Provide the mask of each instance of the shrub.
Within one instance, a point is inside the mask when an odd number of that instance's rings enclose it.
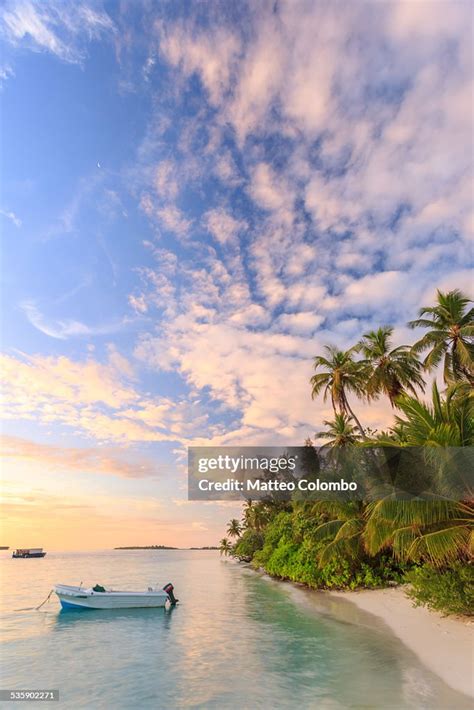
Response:
[[[388,554],[379,554],[373,557],[366,556],[358,560],[340,555],[323,566],[319,566],[320,555],[325,546],[324,541],[314,541],[314,531],[321,521],[311,512],[300,511],[292,512],[283,511],[277,514],[265,529],[263,546],[254,554],[252,562],[255,567],[261,567],[270,575],[302,583],[314,588],[339,589],[371,588],[384,586],[390,581],[401,582],[407,568]]]
[[[460,562],[454,562],[450,569],[441,571],[429,565],[416,568],[406,575],[406,579],[413,586],[407,595],[414,601],[416,606],[426,606],[431,609],[447,613],[474,615],[474,569],[472,565]]]
[[[402,583],[407,567],[402,565],[389,555],[376,555],[378,556],[356,561],[352,561],[342,558],[335,559],[325,564],[321,571],[322,586],[329,588],[347,589],[368,588],[377,588],[386,586],[388,582]]]
[[[244,533],[236,545],[233,551],[234,556],[248,559],[252,559],[257,551],[261,549],[263,545],[263,536],[262,534],[251,529],[247,529]]]
[[[253,564],[257,568],[261,566],[269,572],[267,568],[267,563],[278,546],[281,543],[292,539],[292,514],[288,512],[279,512],[265,529],[265,535],[263,548],[256,553],[253,560]]]

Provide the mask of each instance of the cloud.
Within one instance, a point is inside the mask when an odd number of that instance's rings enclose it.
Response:
[[[238,325],[249,326],[264,326],[269,324],[271,320],[271,313],[259,304],[253,303],[252,304],[245,306],[241,309],[234,312],[229,318],[230,322]]]
[[[167,367],[179,371],[190,387],[199,391],[209,387],[213,399],[223,402],[229,408],[241,411],[241,424],[265,432],[270,444],[285,438],[285,432],[296,434],[298,422],[309,426],[310,391],[307,384],[310,374],[310,355],[312,348],[307,342],[288,336],[271,336],[267,333],[256,333],[223,323],[213,324],[192,323],[189,319],[178,328],[170,325],[162,338],[146,338],[137,348],[136,355],[152,366],[160,368]],[[223,429],[222,435],[228,437],[231,431]]]
[[[87,337],[104,335],[108,335],[122,330],[130,326],[132,322],[129,318],[125,318],[118,320],[93,326],[90,326],[80,321],[69,319],[63,319],[53,320],[43,315],[34,302],[30,300],[21,302],[20,307],[25,314],[31,325],[44,334],[56,339],[63,340],[76,337]]]
[[[85,44],[114,31],[114,26],[110,17],[102,10],[98,10],[83,2],[56,2],[49,0],[39,3],[28,0],[18,0],[18,2],[7,2],[0,13],[0,28],[5,39],[12,45],[25,45],[37,51],[48,51],[65,62],[81,63],[85,56]]]
[[[107,347],[108,357],[108,364],[112,369],[114,371],[125,379],[130,381],[136,379],[136,372],[134,367],[130,361],[119,352],[117,348],[113,343],[109,343]]]
[[[165,230],[173,233],[182,238],[187,235],[192,223],[192,221],[186,218],[181,210],[174,205],[171,204],[165,207],[159,208],[156,212],[159,222]]]
[[[315,332],[324,320],[324,317],[311,311],[289,314],[282,314],[276,321],[279,327],[294,333],[301,334],[310,334]]]
[[[232,157],[229,152],[221,151],[220,154],[214,156],[213,171],[218,178],[228,187],[235,187],[243,183],[243,178]]]
[[[3,210],[0,209],[0,215],[4,216],[4,217],[12,222],[17,228],[21,227],[22,223],[21,219],[16,215],[13,211]],[[0,70],[0,82],[2,78],[2,73]]]
[[[162,440],[163,436],[120,416],[120,410],[139,400],[139,395],[123,378],[123,363],[118,366],[116,353],[112,353],[112,361],[108,364],[99,363],[90,358],[82,363],[66,357],[29,356],[15,357],[8,355],[1,355],[1,365],[3,386],[3,408],[2,415],[4,419],[34,421],[44,425],[59,423],[87,436],[103,441],[114,440],[126,441],[147,440]]]
[[[155,188],[158,196],[165,199],[175,199],[179,192],[179,186],[176,173],[176,166],[174,162],[168,159],[163,161],[156,167],[154,179]]]
[[[9,78],[15,76],[14,70],[12,68],[10,64],[4,63],[0,68],[0,90],[5,85]]]
[[[247,225],[243,220],[237,220],[229,213],[222,208],[216,208],[207,212],[204,216],[204,223],[208,231],[212,234],[216,241],[222,245],[231,243],[235,243],[236,239],[241,231],[245,229]]]
[[[14,395],[9,402],[14,406],[22,407],[22,402],[48,406],[48,400],[57,400],[72,406],[76,404],[86,405],[103,404],[113,408],[117,408],[137,399],[137,393],[131,388],[123,384],[119,378],[120,373],[113,360],[111,365],[99,363],[91,359],[80,362],[74,361],[64,356],[56,357],[35,355],[31,356],[15,357],[6,354],[1,356],[3,378],[6,389],[6,401],[10,400],[7,393]],[[50,413],[54,414],[53,406]]]
[[[217,106],[228,87],[234,64],[236,63],[240,47],[239,37],[223,28],[218,28],[214,35],[197,29],[190,23],[171,26],[167,23],[157,22],[154,28],[158,31],[160,42],[160,51],[171,65],[189,77],[198,74],[209,94],[210,101]],[[215,52],[217,43],[219,51]]]
[[[350,281],[344,291],[341,300],[346,302],[351,310],[363,308],[367,313],[367,309],[375,310],[380,309],[383,305],[391,302],[394,298],[394,294],[398,294],[398,298],[403,300],[408,298],[410,302],[413,302],[412,292],[416,284],[412,284],[410,275],[399,271],[387,271],[378,273],[367,275],[359,279]]]
[[[130,478],[141,478],[159,475],[156,465],[149,461],[135,457],[132,461],[125,458],[122,449],[98,447],[90,448],[65,447],[40,443],[14,436],[3,435],[0,437],[2,452],[1,456],[5,459],[14,459],[25,463],[29,462],[41,467],[63,473],[67,471],[88,472]]]
[[[163,56],[188,79],[199,75],[221,122],[233,125],[242,147],[245,139],[262,140],[270,135],[295,144],[291,161],[277,170],[261,160],[252,168],[252,182],[249,191],[256,203],[268,211],[284,210],[291,216],[295,197],[303,199],[319,230],[339,230],[386,227],[401,204],[411,204],[404,218],[416,219],[437,194],[456,189],[470,170],[470,152],[463,149],[472,142],[469,102],[472,78],[469,30],[473,23],[466,3],[450,3],[445,20],[444,5],[430,4],[430,20],[420,27],[419,16],[426,11],[406,3],[344,4],[338,10],[305,2],[281,3],[274,12],[264,3],[249,13],[252,31],[245,41],[234,27],[233,40],[213,16],[206,33],[197,31],[193,22],[159,25]],[[451,229],[460,231],[469,224],[470,200],[467,196],[444,203],[435,222],[448,221]],[[384,242],[376,247],[388,250],[390,230],[385,229]],[[208,69],[215,66],[222,67],[218,75]],[[451,72],[445,72],[446,61],[451,61]],[[311,151],[319,163],[311,166]],[[403,248],[402,234],[395,250]],[[314,141],[319,141],[318,153],[314,151]]]
[[[192,400],[157,396],[152,399],[138,390],[136,368],[112,345],[108,345],[108,362],[100,363],[90,357],[84,361],[75,361],[67,357],[27,356],[1,355],[0,359],[3,399],[2,417],[6,420],[34,421],[41,425],[60,424],[77,433],[101,442],[179,442],[184,445],[196,435],[200,435],[213,428],[209,424],[209,416],[203,406]]]
[[[284,177],[276,173],[268,163],[259,163],[254,167],[250,191],[252,197],[256,203],[265,209],[271,211],[279,211],[286,207],[290,207],[289,211],[291,212],[291,206],[288,205],[288,200],[292,201],[292,197],[288,186],[285,182]]]

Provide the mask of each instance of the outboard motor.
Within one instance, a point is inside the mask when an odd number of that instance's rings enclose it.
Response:
[[[163,592],[164,590],[167,594],[169,599],[172,606],[176,605],[179,600],[175,598],[174,593],[173,594],[174,587],[172,583],[167,583],[163,588]]]

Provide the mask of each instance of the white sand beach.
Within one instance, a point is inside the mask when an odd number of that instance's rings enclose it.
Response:
[[[423,663],[453,688],[474,697],[474,622],[467,619],[452,617],[444,617],[423,607],[414,607],[402,587],[376,590],[366,590],[350,592],[329,592],[330,596],[344,599],[353,603],[361,609],[382,619],[390,628],[419,658]]]

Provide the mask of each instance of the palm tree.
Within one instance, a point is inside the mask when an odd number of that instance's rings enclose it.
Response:
[[[242,518],[243,523],[242,527],[246,529],[250,529],[260,534],[264,528],[268,523],[272,516],[272,513],[276,511],[280,506],[276,501],[272,500],[259,501],[255,502],[250,499],[246,499],[244,506]]]
[[[329,440],[323,445],[329,447],[345,447],[356,444],[360,440],[360,436],[356,428],[351,422],[351,417],[344,413],[338,413],[332,421],[325,420],[323,424],[327,427],[326,431],[316,432],[315,437]]]
[[[224,537],[220,542],[219,544],[220,554],[224,554],[226,556],[232,552],[232,546],[227,538]]]
[[[392,349],[392,342],[393,326],[384,326],[375,331],[371,331],[365,334],[356,348],[361,352],[370,373],[366,385],[366,394],[369,399],[375,398],[381,393],[386,394],[389,398],[392,407],[397,406],[397,400],[403,393],[410,392],[416,395],[416,388],[424,389],[424,381],[421,373],[422,366],[416,355],[409,346],[400,346]]]
[[[421,308],[419,312],[419,318],[407,324],[412,328],[418,327],[427,328],[428,332],[413,346],[413,352],[418,353],[430,349],[423,363],[426,369],[431,370],[437,366],[444,357],[444,367],[443,376],[446,384],[464,377],[474,386],[474,346],[473,342],[474,330],[474,308],[467,309],[471,300],[457,289],[446,293],[437,290],[437,302],[435,306]]]
[[[247,509],[246,513],[247,527],[252,529],[260,533],[269,520],[270,514],[270,509],[275,506],[273,503],[260,501],[256,503],[251,504],[251,507]]]
[[[366,438],[363,428],[351,408],[347,398],[347,393],[351,392],[360,397],[364,396],[364,385],[367,372],[364,364],[353,359],[353,349],[342,351],[332,346],[325,346],[327,356],[315,356],[314,361],[314,370],[322,369],[310,378],[310,382],[312,386],[312,398],[317,397],[322,391],[324,401],[330,396],[335,415],[339,413],[344,413],[351,416],[355,422],[362,437]]]
[[[227,533],[230,537],[235,538],[239,538],[242,531],[242,526],[238,519],[231,519],[228,525],[227,529]]]
[[[253,502],[251,498],[246,499],[243,510],[242,520],[244,529],[251,527],[251,523],[253,512]]]

